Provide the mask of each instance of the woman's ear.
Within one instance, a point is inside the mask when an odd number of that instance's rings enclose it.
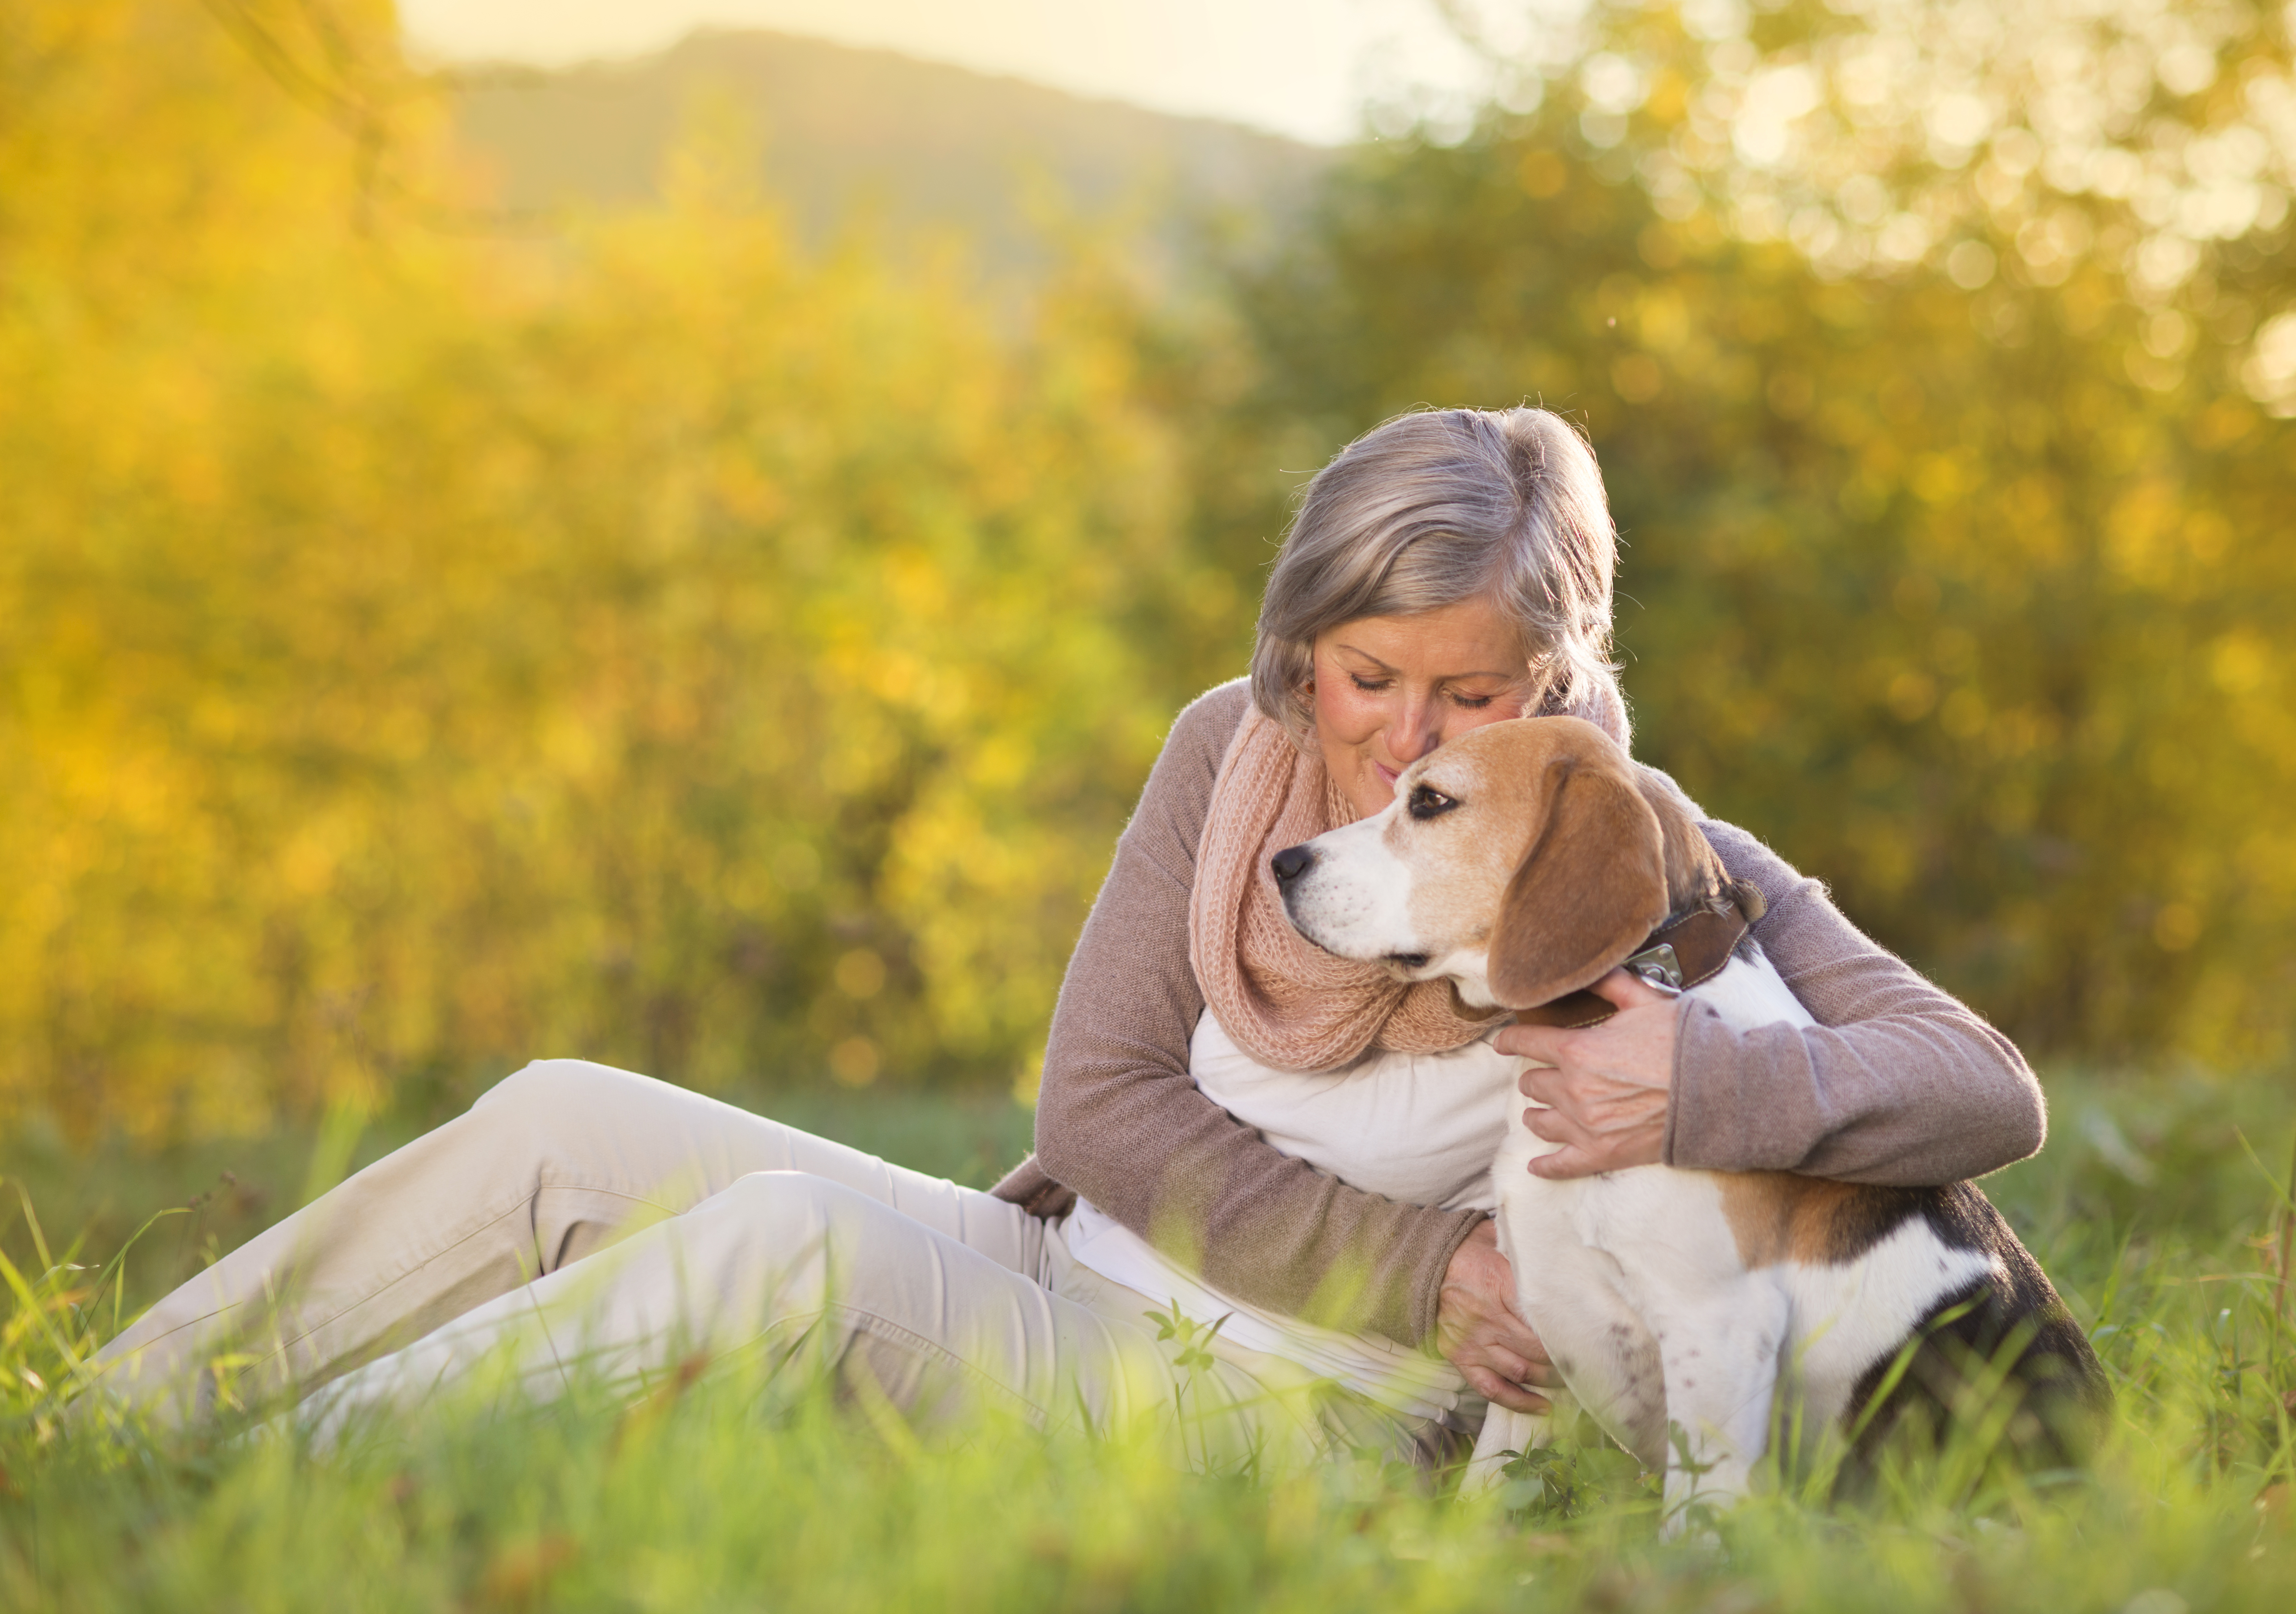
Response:
[[[1631,781],[1617,771],[1578,757],[1562,756],[1547,764],[1545,819],[1503,896],[1488,949],[1488,980],[1494,999],[1512,1009],[1536,1007],[1588,986],[1632,952],[1669,916],[1669,895],[1663,840],[1658,819]]]

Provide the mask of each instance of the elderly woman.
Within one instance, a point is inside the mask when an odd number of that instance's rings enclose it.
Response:
[[[1538,1165],[1555,1176],[1647,1165],[1798,1171],[1866,1182],[1939,1183],[1986,1173],[2038,1148],[2044,1116],[2036,1082],[2008,1041],[1851,926],[1824,893],[1740,829],[1703,826],[1729,871],[1767,898],[1759,938],[1819,1025],[1743,1033],[1617,972],[1599,988],[1621,1011],[1599,1027],[1567,1033],[1462,1019],[1442,985],[1408,985],[1313,950],[1281,918],[1269,854],[1383,807],[1407,763],[1478,724],[1569,712],[1628,737],[1608,656],[1615,539],[1592,452],[1556,416],[1522,409],[1408,414],[1352,443],[1314,479],[1267,584],[1250,678],[1210,690],[1177,717],[1077,946],[1051,1026],[1033,1157],[987,1194],[927,1177],[661,1083],[579,1061],[541,1061],[501,1083],[464,1116],[371,1166],[167,1297],[102,1353],[106,1385],[160,1417],[196,1415],[217,1398],[221,1358],[242,1363],[232,1394],[324,1392],[341,1409],[406,1400],[491,1358],[547,1396],[572,1361],[633,1383],[703,1351],[776,1368],[798,1355],[929,1422],[985,1402],[1046,1425],[1169,1419],[1181,1374],[1185,1448],[1201,1460],[1283,1465],[1364,1447],[1432,1463],[1461,1453],[1489,1402],[1537,1411],[1551,1370],[1492,1237],[1488,1168],[1520,1090],[1548,1106],[1536,1129],[1567,1146]],[[1209,1364],[1180,1370],[1149,1312],[1218,1330]]]

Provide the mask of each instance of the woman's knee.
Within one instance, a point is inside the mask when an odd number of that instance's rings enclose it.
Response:
[[[763,1170],[743,1173],[708,1202],[738,1214],[773,1214],[795,1209],[847,1220],[869,1209],[884,1209],[878,1202],[824,1177],[800,1170]]]
[[[594,1116],[602,1110],[640,1103],[665,1085],[649,1077],[586,1060],[571,1058],[537,1059],[496,1083],[476,1100],[472,1109],[506,1116],[511,1112],[532,1123],[575,1114]]]
[[[816,1240],[851,1255],[930,1231],[873,1198],[824,1176],[796,1170],[767,1170],[746,1173],[695,1208],[726,1223],[740,1238],[764,1235],[777,1245],[787,1239]]]

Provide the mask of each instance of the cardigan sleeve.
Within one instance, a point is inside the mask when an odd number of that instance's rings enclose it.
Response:
[[[1718,1170],[1778,1169],[1856,1182],[1901,1186],[1939,1184],[1978,1177],[2038,1152],[2046,1136],[2046,1106],[2036,1077],[2009,1038],[1849,924],[1818,881],[1800,876],[1751,834],[1710,821],[1702,827],[1731,874],[1759,885],[1769,905],[1753,935],[1818,1025],[1732,1031],[1710,1008],[1686,998],[1682,1005],[1665,1159],[1672,1165]]]

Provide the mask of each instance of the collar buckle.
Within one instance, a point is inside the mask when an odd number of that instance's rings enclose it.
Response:
[[[1624,961],[1624,968],[1655,988],[1670,992],[1684,991],[1685,976],[1676,951],[1670,943],[1659,943],[1632,955]]]

